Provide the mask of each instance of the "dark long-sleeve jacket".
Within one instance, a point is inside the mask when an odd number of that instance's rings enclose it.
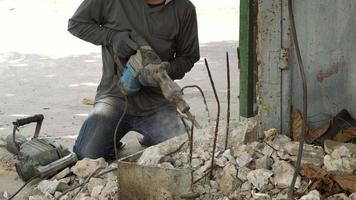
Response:
[[[111,96],[122,98],[122,95],[117,87],[117,82],[124,68],[121,64],[115,63],[111,42],[113,35],[119,31],[135,31],[147,41],[160,57],[164,61],[169,61],[171,65],[167,70],[169,76],[173,79],[181,79],[193,66],[199,59],[199,48],[196,13],[195,8],[189,0],[167,0],[165,5],[154,7],[147,5],[144,0],[84,0],[71,19],[69,20],[68,31],[78,37],[93,44],[102,46],[103,74],[97,90],[96,100]],[[164,106],[172,106],[164,98],[159,88],[153,87],[142,87],[138,93],[129,97],[129,102],[128,113],[134,115],[146,115],[157,111]]]

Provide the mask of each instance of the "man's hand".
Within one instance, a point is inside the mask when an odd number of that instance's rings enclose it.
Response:
[[[117,56],[121,58],[125,58],[127,59],[132,55],[136,53],[136,51],[139,47],[130,37],[130,33],[128,32],[117,32],[112,38],[111,42],[115,56]]]
[[[159,85],[160,77],[162,72],[167,70],[167,69],[169,66],[169,62],[163,62],[159,64],[150,64],[144,67],[139,76],[139,80],[142,85],[145,86],[158,87]]]

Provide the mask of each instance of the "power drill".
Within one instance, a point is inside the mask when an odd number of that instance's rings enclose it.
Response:
[[[139,45],[136,54],[132,55],[128,61],[125,69],[121,77],[118,85],[122,93],[126,95],[131,95],[133,91],[138,91],[140,83],[138,78],[141,74],[146,73],[146,76],[150,77],[157,83],[160,88],[162,92],[164,97],[170,102],[176,105],[179,111],[184,114],[187,115],[188,119],[192,121],[197,128],[202,128],[191,113],[189,105],[187,103],[183,98],[182,94],[181,89],[178,84],[171,79],[167,73],[166,69],[169,63],[160,61],[162,60],[159,57],[147,42],[141,37],[134,33],[132,35],[133,40]],[[157,67],[158,64],[161,67]]]

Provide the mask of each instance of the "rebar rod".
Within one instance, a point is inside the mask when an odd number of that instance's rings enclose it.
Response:
[[[295,170],[288,194],[288,199],[291,200],[293,199],[294,191],[294,186],[297,178],[300,171],[301,165],[301,161],[303,154],[303,149],[306,130],[307,124],[307,112],[308,108],[307,95],[307,82],[306,77],[305,70],[302,58],[297,35],[295,23],[292,2],[292,0],[288,1],[289,18],[291,25],[292,41],[293,39],[294,46],[296,53],[298,63],[301,77],[302,81],[303,94],[302,99],[303,97],[303,114],[302,125],[300,137],[298,154],[296,164]]]
[[[211,119],[209,110],[206,98],[204,93],[202,89],[197,85],[186,85],[188,86],[184,86],[181,91],[184,92],[185,89],[190,88],[194,88],[198,89],[201,94],[202,98],[203,98],[203,102],[205,106],[205,109],[207,113],[208,117],[208,123],[210,123]]]
[[[226,58],[227,76],[227,115],[226,130],[225,143],[225,147],[224,149],[226,150],[228,146],[229,135],[229,131],[230,115],[230,83],[230,70],[229,55],[227,51],[226,54]]]
[[[205,66],[206,66],[209,77],[213,91],[214,91],[215,98],[217,103],[217,115],[215,131],[214,136],[213,147],[212,154],[211,165],[211,169],[215,168],[214,167],[214,164],[215,152],[217,140],[219,126],[220,114],[220,104],[219,97],[218,97],[214,82],[210,71],[207,59],[205,57],[204,62],[205,60]],[[210,179],[214,178],[213,177],[213,170],[211,170],[210,175]]]

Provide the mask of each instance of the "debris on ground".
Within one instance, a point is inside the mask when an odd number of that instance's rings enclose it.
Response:
[[[261,134],[257,134],[256,141],[250,141],[251,137],[246,135],[257,130],[253,126],[258,124],[247,120],[240,122],[230,122],[230,130],[228,148],[225,150],[225,130],[219,126],[216,150],[214,157],[214,166],[211,167],[214,125],[194,131],[193,150],[190,164],[190,143],[186,134],[176,137],[154,146],[147,148],[138,159],[136,163],[142,166],[146,166],[173,169],[193,169],[193,183],[192,192],[200,195],[194,199],[209,200],[213,199],[222,200],[245,199],[286,199],[295,168],[294,168],[299,143],[282,134],[276,129],[272,129]],[[295,199],[313,200],[324,199],[356,199],[356,193],[356,150],[356,144],[338,142],[326,140],[323,147],[305,143],[302,162],[302,168],[295,185]],[[116,170],[117,164],[109,164],[103,159],[83,159],[70,168],[66,168],[50,179],[41,181],[34,190],[29,199],[84,199],[91,200],[118,199],[119,194],[118,179]],[[100,177],[96,176],[107,169],[114,169],[110,172]]]

